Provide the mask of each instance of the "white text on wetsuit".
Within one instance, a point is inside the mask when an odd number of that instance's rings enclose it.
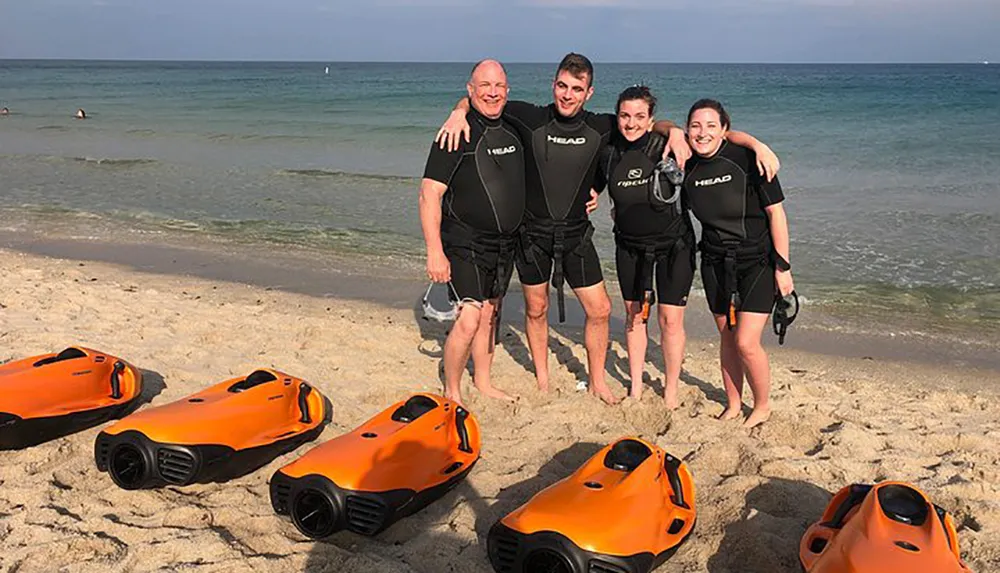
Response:
[[[559,136],[547,135],[547,142],[563,145],[582,145],[586,144],[586,137],[568,138]]]
[[[630,169],[627,174],[629,179],[618,182],[617,187],[622,188],[626,188],[645,185],[651,181],[652,177],[650,176],[642,178],[642,169]]]
[[[499,156],[508,154],[516,152],[516,146],[512,145],[507,147],[487,149],[488,154],[492,156]]]
[[[705,186],[710,186],[728,182],[733,178],[731,174],[726,174],[726,175],[709,179],[698,180],[694,183],[696,187]]]

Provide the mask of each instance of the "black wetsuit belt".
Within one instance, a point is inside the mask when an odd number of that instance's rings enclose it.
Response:
[[[494,272],[494,281],[486,298],[498,298],[492,318],[494,322],[490,344],[491,351],[498,339],[502,304],[509,282],[507,278],[511,275],[520,237],[517,232],[508,234],[479,230],[453,218],[443,217],[441,225],[442,238],[447,238],[449,243],[459,247],[459,251],[453,251],[454,255],[467,261],[488,272]]]
[[[635,255],[642,256],[641,272],[636,274],[636,279],[639,292],[647,293],[647,297],[651,305],[657,300],[653,288],[653,277],[655,264],[666,264],[669,268],[675,263],[677,254],[684,248],[694,246],[695,242],[693,233],[679,235],[669,234],[654,236],[631,236],[616,230],[615,239],[617,245]]]
[[[727,315],[727,325],[731,330],[735,325],[735,311],[741,308],[738,293],[738,263],[757,261],[761,264],[766,264],[774,259],[774,251],[769,234],[764,234],[756,240],[724,242],[720,244],[702,240],[699,244],[699,248],[702,252],[703,260],[710,263],[723,262],[723,270],[724,276],[722,282],[730,304],[730,311]]]
[[[531,217],[527,219],[522,227],[522,251],[527,262],[533,262],[534,255],[540,248],[535,244],[535,240],[552,241],[552,256],[553,262],[552,283],[557,293],[557,301],[560,323],[565,322],[565,307],[563,257],[567,250],[567,240],[576,240],[575,246],[567,252],[579,254],[588,243],[595,229],[589,219],[562,220]]]
[[[501,284],[512,267],[519,237],[517,233],[499,233],[477,229],[454,219],[446,217],[442,219],[441,228],[442,238],[446,238],[448,243],[460,248],[453,254],[488,272],[495,272],[496,278],[488,293],[502,298],[506,291],[506,284]]]

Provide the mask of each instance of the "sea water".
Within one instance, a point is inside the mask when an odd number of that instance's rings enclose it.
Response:
[[[88,218],[95,228],[139,229],[220,237],[265,245],[295,245],[371,258],[388,257],[419,270],[424,260],[417,208],[417,188],[432,137],[463,92],[471,64],[353,63],[253,63],[14,61],[0,61],[0,104],[13,112],[0,120],[0,224],[13,229],[48,225],[54,229]],[[735,128],[752,133],[778,152],[790,223],[796,287],[810,302],[832,311],[879,321],[916,317],[938,329],[961,325],[990,329],[1000,323],[1000,67],[976,65],[793,65],[597,64],[594,95],[587,108],[610,113],[619,90],[637,83],[649,85],[660,100],[656,115],[683,124],[688,107],[699,97],[718,98],[728,107]],[[554,65],[509,64],[510,98],[549,103]],[[608,277],[615,276],[607,203],[593,217],[598,230],[595,237]],[[71,118],[78,107],[87,110],[85,122]]]

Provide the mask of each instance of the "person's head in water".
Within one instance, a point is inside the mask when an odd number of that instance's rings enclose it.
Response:
[[[632,142],[637,140],[650,130],[653,124],[655,108],[657,100],[648,87],[637,85],[626,89],[619,94],[616,106],[616,112],[619,131],[627,141]]]
[[[707,157],[714,155],[720,149],[730,126],[730,117],[720,102],[710,99],[700,99],[690,109],[687,120],[688,137],[692,150],[700,156]]]
[[[593,66],[589,59],[580,54],[571,53],[566,55],[560,63],[553,84],[553,96],[556,109],[561,116],[569,118],[578,114],[593,94],[593,88],[592,84],[594,73]]]
[[[470,76],[467,86],[468,93],[471,104],[477,111],[488,118],[495,119],[500,117],[507,101],[509,90],[506,73],[502,65],[496,60],[488,59],[480,62],[475,65]]]
[[[4,108],[0,108],[0,116],[5,116],[9,115],[9,109],[6,107],[2,107]]]
[[[86,119],[86,115],[85,111],[81,108],[76,111],[75,117],[78,119]]]

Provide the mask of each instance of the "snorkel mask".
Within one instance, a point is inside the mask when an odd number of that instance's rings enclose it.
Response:
[[[681,213],[681,204],[679,200],[681,193],[681,188],[684,178],[684,173],[673,158],[668,158],[667,160],[658,162],[654,171],[652,194],[650,202],[655,205],[664,205],[675,204],[678,212]],[[663,194],[662,189],[661,178],[666,179],[669,184],[673,186],[673,194],[667,199]]]
[[[423,318],[426,320],[432,320],[438,322],[454,321],[457,317],[459,308],[457,303],[459,298],[454,288],[450,282],[447,283],[448,288],[447,309],[442,310],[436,309],[431,301],[432,292],[437,283],[432,282],[428,287],[422,299]]]
[[[779,341],[779,345],[783,345],[788,328],[794,321],[799,311],[799,300],[796,292],[792,291],[789,295],[782,297],[777,295],[772,316],[772,323],[774,332],[778,337]]]

